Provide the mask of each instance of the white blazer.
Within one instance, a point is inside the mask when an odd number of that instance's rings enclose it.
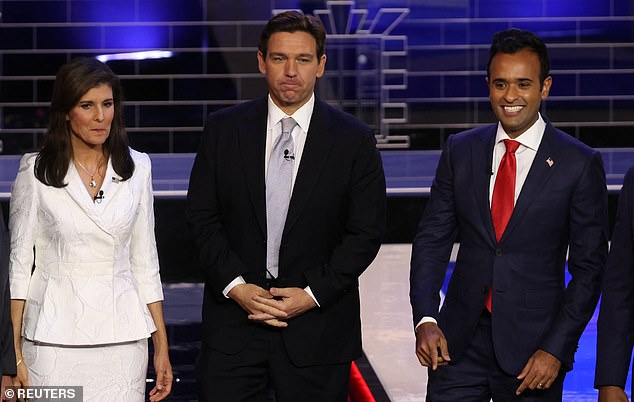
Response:
[[[22,157],[12,192],[9,225],[11,240],[10,263],[10,283],[12,299],[26,299],[21,335],[30,340],[63,345],[90,345],[116,343],[147,338],[156,328],[146,305],[163,299],[154,229],[153,199],[151,177],[151,163],[148,155],[130,150],[136,167],[130,180],[122,181],[115,172],[109,159],[102,188],[104,197],[100,204],[95,203],[82,182],[74,164],[70,164],[65,180],[66,187],[60,188],[44,185],[34,176],[34,166],[37,154],[27,154]]]

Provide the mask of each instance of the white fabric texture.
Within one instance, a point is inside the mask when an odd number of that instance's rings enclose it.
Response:
[[[138,341],[99,346],[67,346],[47,344],[23,340],[22,345],[24,361],[28,368],[28,378],[29,386],[82,386],[83,402],[110,402],[114,401],[139,402],[144,401],[148,360],[148,343],[146,338]]]
[[[71,162],[65,179],[66,187],[58,188],[44,185],[34,175],[35,154],[27,154],[22,158],[12,193],[9,224],[11,236],[10,281],[12,299],[26,299],[21,335],[30,340],[63,345],[91,345],[117,343],[147,338],[156,329],[146,304],[163,299],[154,231],[154,218],[150,160],[147,155],[131,151],[135,166],[134,176],[125,181],[120,180],[109,160],[102,188],[104,197],[100,204],[95,204]],[[34,262],[35,270],[30,274]]]

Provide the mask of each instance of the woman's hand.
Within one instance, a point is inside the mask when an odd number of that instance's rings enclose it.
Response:
[[[28,371],[26,363],[22,361],[17,367],[17,374],[13,379],[13,383],[14,387],[19,388],[27,388],[28,386]]]
[[[163,400],[170,394],[172,386],[173,378],[172,368],[167,351],[155,351],[154,356],[154,367],[156,374],[156,384],[149,394],[150,397],[150,401],[154,402]]]
[[[13,387],[16,389],[22,388],[24,389],[28,388],[28,369],[26,363],[20,359],[17,361],[21,362],[17,365],[17,375],[12,378],[13,382]]]
[[[149,394],[151,402],[160,401],[167,397],[171,391],[173,378],[173,374],[168,352],[168,343],[166,329],[163,317],[162,302],[158,301],[153,303],[148,304],[148,308],[151,314],[157,330],[152,334],[152,338],[154,350],[154,367],[156,374],[156,384]]]

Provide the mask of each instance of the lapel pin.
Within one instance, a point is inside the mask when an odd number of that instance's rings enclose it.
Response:
[[[554,163],[554,162],[549,156],[546,160],[546,164],[547,163],[549,167],[552,167]]]
[[[121,180],[117,177],[112,177],[112,182],[115,183],[119,183],[120,181]]]

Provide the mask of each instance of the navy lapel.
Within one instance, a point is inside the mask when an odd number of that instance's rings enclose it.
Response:
[[[553,126],[548,122],[545,131],[537,152],[521,191],[506,229],[502,237],[501,242],[511,234],[515,227],[517,227],[521,221],[523,216],[532,203],[534,198],[541,190],[548,179],[558,166],[557,164],[552,162],[557,160],[558,147],[555,144],[555,134]]]
[[[490,209],[489,197],[493,151],[497,129],[497,124],[485,127],[478,135],[479,136],[472,146],[472,171],[476,204],[478,207],[483,224],[492,242],[495,243],[495,234]]]
[[[238,145],[239,149],[248,189],[255,213],[261,229],[262,233],[266,235],[266,197],[264,167],[265,161],[264,157],[266,145],[267,117],[268,110],[267,98],[265,97],[254,102],[238,125]]]
[[[335,135],[331,126],[330,118],[323,103],[316,99],[307,138],[304,147],[301,160],[291,198],[286,221],[284,229],[284,233],[288,232],[296,222],[306,204],[310,197],[319,177],[320,173],[328,159],[327,156],[333,146]]]

